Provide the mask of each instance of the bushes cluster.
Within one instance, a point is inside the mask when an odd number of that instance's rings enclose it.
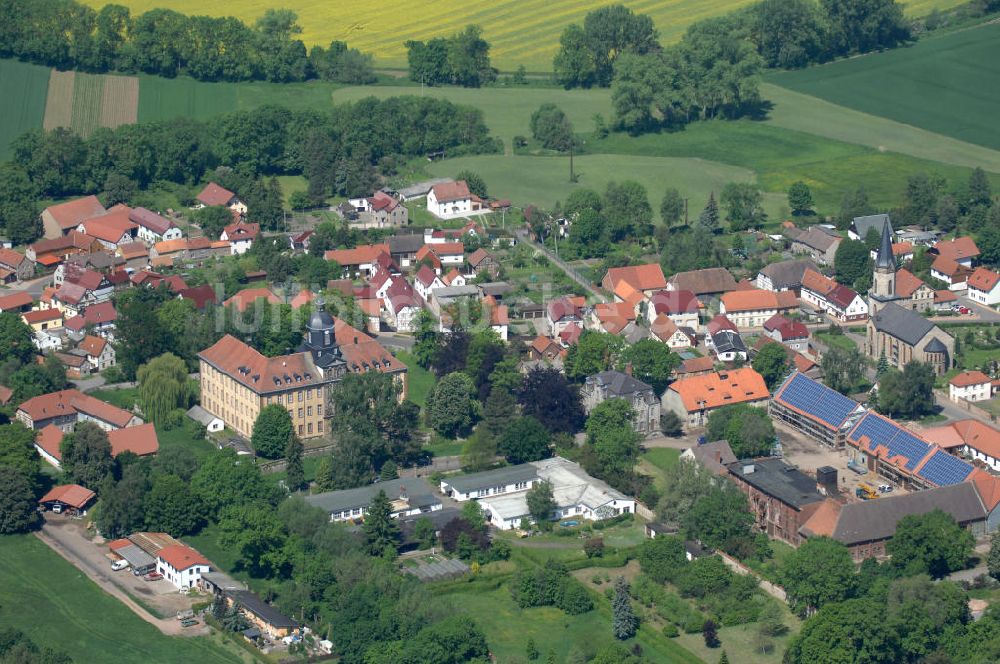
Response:
[[[558,561],[548,561],[544,567],[534,570],[520,570],[511,581],[511,595],[520,608],[543,606],[556,606],[572,616],[590,611],[593,607],[593,602],[587,590],[578,582],[570,576],[567,567]]]

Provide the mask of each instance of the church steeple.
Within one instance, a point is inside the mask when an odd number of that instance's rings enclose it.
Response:
[[[895,257],[893,253],[891,233],[889,223],[884,223],[882,230],[882,234],[879,247],[876,255],[875,264],[876,268],[890,269],[895,273],[896,265]]]
[[[869,301],[869,315],[874,316],[883,304],[898,299],[895,286],[896,276],[896,262],[892,247],[892,233],[890,225],[887,220],[883,225],[880,243],[875,257],[873,278]]]

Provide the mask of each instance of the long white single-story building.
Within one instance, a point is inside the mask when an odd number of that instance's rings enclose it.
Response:
[[[551,482],[556,508],[551,519],[573,518],[596,521],[635,511],[635,500],[614,489],[601,480],[590,476],[577,464],[559,456],[550,459],[469,475],[449,478],[441,482],[441,491],[460,501],[474,499],[478,500],[490,524],[503,531],[517,528],[523,520],[532,520],[527,505],[527,490],[539,482],[546,481]]]
[[[323,509],[329,513],[331,521],[361,521],[372,500],[380,491],[384,491],[391,502],[392,518],[398,518],[441,510],[443,506],[439,498],[433,495],[431,486],[421,478],[401,478],[350,489],[315,494],[304,498],[308,504]]]

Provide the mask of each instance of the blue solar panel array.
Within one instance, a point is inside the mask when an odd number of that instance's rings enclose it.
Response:
[[[933,454],[917,474],[939,486],[956,484],[964,481],[973,470],[972,466],[961,459],[941,450]]]
[[[873,450],[878,445],[884,445],[888,450],[888,458],[902,456],[908,459],[904,465],[906,469],[912,471],[916,465],[930,450],[930,444],[918,438],[893,422],[878,417],[871,413],[867,413],[858,423],[850,433],[849,438],[852,442],[858,443],[862,437],[867,436],[870,440],[870,446]]]
[[[788,381],[779,393],[778,400],[802,411],[835,428],[839,427],[857,407],[858,403],[834,390],[804,375],[796,373]]]

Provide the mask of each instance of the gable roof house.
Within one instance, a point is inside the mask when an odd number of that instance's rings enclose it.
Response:
[[[970,268],[974,266],[975,259],[979,257],[980,251],[974,240],[971,236],[964,236],[949,240],[943,240],[939,241],[931,247],[928,253],[951,260],[963,266]]]
[[[63,325],[69,337],[77,341],[82,340],[88,328],[95,334],[104,338],[113,338],[117,316],[117,312],[112,302],[108,301],[89,306],[82,314],[67,319]]]
[[[91,335],[86,335],[78,347],[78,349],[84,352],[87,361],[91,366],[92,371],[102,371],[107,368],[116,364],[116,353],[112,344],[100,337]]]
[[[0,282],[5,283],[10,283],[29,279],[34,276],[35,270],[35,265],[25,255],[11,249],[0,247]]]
[[[78,225],[77,230],[97,239],[105,249],[114,252],[119,245],[135,242],[138,226],[129,219],[131,208],[120,204],[111,208],[104,214],[86,219]]]
[[[933,262],[931,266],[931,276],[947,284],[949,290],[958,291],[965,290],[967,286],[967,281],[973,272],[971,268],[964,265],[946,256],[940,255]]]
[[[820,442],[837,449],[844,447],[848,432],[865,411],[860,404],[806,375],[796,371],[784,380],[775,392],[769,406],[771,416],[800,431]]]
[[[199,581],[202,574],[210,571],[211,567],[209,561],[197,551],[183,544],[162,547],[157,554],[156,569],[168,581],[178,588],[193,588]]]
[[[220,236],[220,241],[230,242],[230,255],[241,255],[249,251],[260,232],[260,225],[256,223],[248,223],[239,221],[225,227]]]
[[[37,267],[41,269],[53,269],[69,256],[81,253],[90,253],[102,251],[102,246],[98,240],[83,233],[78,232],[75,227],[66,234],[53,238],[40,240],[28,246],[25,254],[28,259],[36,263]]]
[[[358,274],[371,275],[378,264],[378,259],[383,255],[391,260],[389,253],[389,246],[384,243],[370,245],[360,245],[352,249],[327,250],[324,254],[324,260],[336,262],[344,272],[345,276],[351,276]]]
[[[865,320],[868,316],[869,310],[868,303],[853,290],[809,268],[803,276],[801,295],[802,300],[831,317],[842,322]]]
[[[449,219],[477,213],[489,212],[489,208],[484,206],[482,200],[470,192],[465,180],[434,184],[427,194],[426,207],[430,213],[442,219]]]
[[[270,288],[252,288],[242,289],[223,302],[224,307],[234,306],[238,312],[244,313],[252,307],[282,304],[282,300],[269,289]],[[264,300],[262,304],[256,304],[260,300]]]
[[[408,268],[414,263],[416,254],[426,242],[424,236],[420,234],[405,234],[390,236],[387,241],[390,255],[395,262],[403,268]]]
[[[219,206],[228,208],[241,217],[245,217],[248,211],[247,207],[236,194],[213,182],[209,182],[196,197],[196,207],[210,207]]]
[[[445,286],[433,268],[425,264],[421,266],[414,276],[414,288],[425,300],[429,299],[431,292],[437,288],[441,288]]]
[[[149,245],[162,241],[180,239],[183,234],[180,228],[171,220],[143,207],[136,207],[129,212],[129,219],[138,226],[137,233],[138,239]]]
[[[742,290],[725,293],[721,298],[720,313],[724,314],[739,328],[760,328],[769,319],[777,313],[785,313],[798,309],[798,299],[793,291],[775,292],[754,289],[752,290]]]
[[[884,227],[888,225],[890,234],[892,234],[892,226],[888,214],[876,214],[853,218],[848,230],[848,237],[853,240],[858,240],[862,241],[866,240],[868,232],[873,228],[878,236],[882,236]]]
[[[546,316],[550,335],[556,337],[572,323],[576,323],[578,327],[582,327],[584,317],[583,310],[586,300],[580,296],[563,296],[549,301],[546,305]]]
[[[718,296],[728,292],[738,290],[739,286],[729,271],[724,268],[717,267],[677,273],[672,276],[667,285],[668,290],[690,290],[704,302],[706,298]]]
[[[530,360],[535,361],[544,361],[551,364],[559,360],[564,352],[560,344],[550,337],[539,335],[528,345],[528,355]]]
[[[92,195],[48,207],[42,211],[41,216],[44,238],[52,239],[61,237],[76,229],[86,219],[102,215],[107,212],[96,196]]]
[[[30,293],[26,291],[17,291],[8,295],[0,296],[0,313],[7,312],[23,313],[31,310],[34,304],[34,300]]]
[[[499,261],[495,255],[480,247],[473,252],[468,260],[469,267],[472,273],[478,275],[484,272],[488,274],[491,279],[496,279],[499,274],[501,266]]]
[[[688,448],[681,453],[680,458],[693,461],[715,475],[728,475],[727,465],[738,462],[727,440],[722,440],[709,442],[701,443],[695,446]]]
[[[749,357],[748,349],[741,335],[736,331],[725,329],[721,329],[708,335],[711,339],[711,348],[718,361],[726,363],[741,361],[746,361]]]
[[[630,405],[635,413],[633,427],[637,433],[648,435],[659,431],[661,404],[659,398],[651,386],[634,378],[630,375],[617,371],[605,371],[587,377],[581,391],[581,399],[587,415],[607,399],[623,399]]]
[[[896,271],[895,292],[897,298],[896,303],[901,306],[918,312],[922,312],[935,306],[935,291],[904,267]]]
[[[653,321],[660,315],[664,315],[673,321],[677,326],[690,328],[697,331],[699,326],[699,315],[700,303],[693,292],[686,290],[668,290],[664,289],[652,293],[648,300],[646,315],[646,320]]]
[[[399,200],[383,190],[378,190],[371,197],[351,199],[347,202],[353,206],[357,216],[357,224],[352,219],[352,226],[357,225],[364,229],[373,228],[400,227],[408,224],[408,209]]]
[[[649,330],[652,337],[658,339],[674,350],[694,347],[697,343],[697,337],[694,329],[689,327],[679,327],[671,318],[664,314],[660,314],[650,323]]]
[[[396,518],[441,510],[443,505],[440,499],[434,495],[433,488],[421,477],[404,477],[355,488],[314,494],[306,497],[306,502],[327,512],[332,522],[347,521],[362,521],[373,498],[382,490],[391,501],[391,517]]]
[[[29,429],[40,430],[53,423],[65,432],[69,432],[78,421],[92,421],[106,431],[138,425],[143,422],[138,416],[74,389],[67,389],[38,396],[28,400],[19,405],[14,416]]]
[[[660,265],[654,263],[633,266],[610,268],[602,280],[602,288],[611,293],[616,293],[620,282],[624,282],[643,295],[647,296],[658,290],[667,289],[667,283]]]
[[[85,515],[87,506],[93,501],[96,496],[95,492],[76,484],[55,486],[41,498],[37,503],[51,510],[54,506],[58,505],[61,511],[79,515]]]
[[[798,235],[791,243],[791,251],[795,253],[808,254],[812,260],[821,265],[832,265],[836,251],[842,239],[834,230],[827,229],[821,226],[815,225]]]
[[[764,323],[764,330],[767,335],[776,341],[796,351],[808,351],[809,329],[802,323],[788,318],[780,314],[776,314]]]
[[[945,425],[923,430],[923,437],[929,441],[975,462],[980,462],[995,472],[1000,472],[1000,431],[978,420],[966,419],[949,423]]]
[[[742,403],[753,405],[764,405],[769,400],[770,394],[762,377],[750,367],[742,368],[686,377],[673,382],[664,393],[662,400],[663,407],[674,411],[683,422],[690,426],[702,426],[712,410],[728,405]]]
[[[953,517],[960,527],[969,529],[977,536],[985,535],[987,510],[975,485],[969,482],[885,497],[879,499],[843,504],[828,498],[798,529],[803,537],[829,537],[845,545],[850,551],[856,563],[869,558],[882,559],[887,557],[886,544],[895,534],[898,522],[907,516],[926,514],[935,510],[941,510]]]
[[[971,300],[990,307],[1000,304],[1000,274],[983,267],[977,267],[967,281],[967,297]]]
[[[422,308],[422,302],[412,286],[401,277],[392,282],[386,293],[385,298],[388,321],[398,332],[412,332],[416,330],[419,314]]]
[[[755,284],[759,289],[777,292],[791,290],[798,293],[802,285],[803,276],[807,269],[818,271],[816,264],[810,257],[805,259],[794,259],[772,263],[761,268],[756,277]]]

